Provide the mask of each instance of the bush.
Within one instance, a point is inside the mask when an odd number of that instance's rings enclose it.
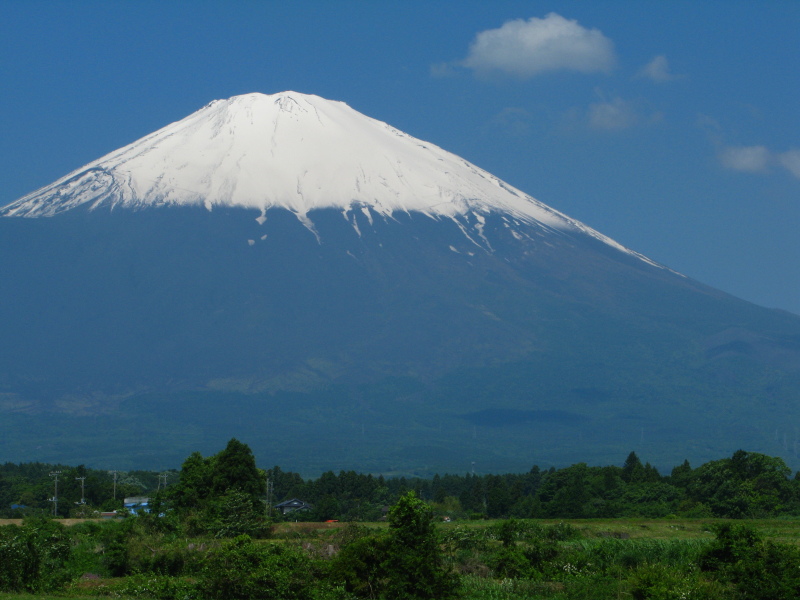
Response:
[[[496,577],[517,579],[527,577],[530,571],[530,563],[523,552],[519,549],[515,547],[503,547],[493,554],[487,562]]]
[[[699,563],[703,571],[713,573],[721,580],[735,584],[740,596],[749,600],[793,600],[800,597],[800,549],[783,544],[764,542],[753,528],[745,525],[736,525],[724,524],[716,527],[717,540],[701,555]]]
[[[357,538],[342,548],[332,561],[330,569],[330,573],[333,580],[341,584],[347,592],[366,598],[375,599],[379,597],[386,584],[386,578],[384,573],[383,566],[387,558],[386,538],[374,536]]]
[[[311,597],[315,582],[311,572],[310,558],[303,552],[284,545],[259,545],[253,542],[249,536],[243,535],[223,543],[220,548],[210,553],[199,582],[199,589],[206,598],[233,600],[243,600],[267,598],[274,600],[306,600]]]
[[[109,591],[116,596],[128,596],[152,598],[159,600],[198,600],[202,597],[195,584],[182,578],[147,575],[136,575],[127,578],[117,584],[112,585]]]
[[[448,549],[451,552],[458,550],[484,550],[488,546],[486,530],[469,527],[455,526],[444,531],[441,536],[441,541]]]
[[[445,567],[444,558],[433,523],[430,508],[410,491],[391,508],[388,518],[390,526],[388,534],[373,536],[359,537],[343,548],[333,561],[331,571],[335,580],[343,585],[346,590],[362,597],[410,600],[415,599],[446,599],[455,595],[458,578]]]
[[[69,539],[61,525],[46,518],[35,518],[25,521],[22,527],[7,526],[0,529],[0,590],[13,592],[26,591],[30,592],[54,589],[68,580],[70,576],[66,568],[71,552],[71,547]]]

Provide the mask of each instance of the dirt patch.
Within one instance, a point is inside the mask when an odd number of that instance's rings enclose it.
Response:
[[[70,526],[78,524],[89,521],[101,521],[106,520],[101,518],[82,519],[74,518],[68,518],[66,519],[57,519],[56,521],[61,524],[66,526]],[[0,526],[7,525],[22,525],[24,519],[0,519]]]
[[[279,523],[275,525],[274,534],[285,534],[289,533],[296,534],[307,534],[316,531],[332,530],[345,527],[348,523],[340,522],[291,522],[287,523]]]

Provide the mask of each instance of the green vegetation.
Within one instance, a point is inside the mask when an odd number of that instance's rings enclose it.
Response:
[[[68,527],[49,516],[49,504],[16,510],[27,514],[21,523],[0,527],[0,600],[55,597],[184,600],[273,598],[291,600],[544,599],[563,600],[620,598],[647,599],[781,600],[800,597],[800,521],[799,482],[780,459],[742,451],[694,469],[686,462],[665,477],[631,452],[621,466],[591,467],[581,463],[564,469],[503,475],[436,476],[432,479],[387,479],[349,472],[327,473],[312,481],[276,468],[260,472],[248,446],[234,439],[215,456],[190,455],[165,489],[158,489],[157,474],[140,474],[156,488],[130,487],[139,493],[151,491],[151,512],[109,520],[80,520]],[[0,470],[0,491],[35,500],[34,491],[48,489],[53,465],[7,465]],[[299,497],[312,503],[313,510],[283,515],[264,504],[267,477],[273,483],[276,498]],[[108,481],[104,475],[79,467],[86,478],[100,495]],[[86,490],[87,505],[89,500],[107,501]],[[74,470],[61,466],[63,480]],[[350,524],[318,522],[337,518]]]
[[[561,600],[631,598],[638,599],[779,600],[800,598],[800,521],[768,522],[716,521],[675,519],[662,521],[608,520],[562,522],[527,520],[474,521],[433,525],[428,505],[409,492],[393,508],[388,526],[351,524],[331,526],[287,523],[275,525],[270,540],[256,540],[246,535],[222,540],[204,536],[188,538],[183,530],[152,516],[80,524],[65,528],[57,522],[30,518],[21,526],[0,527],[0,600],[18,600],[73,597],[169,600],[242,599],[333,600],[462,598],[466,600],[546,599]],[[792,535],[791,543],[766,537],[774,526]]]

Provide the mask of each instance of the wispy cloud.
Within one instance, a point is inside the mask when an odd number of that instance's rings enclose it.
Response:
[[[746,173],[763,174],[774,172],[776,167],[784,169],[794,177],[800,179],[800,148],[791,148],[783,152],[777,152],[763,145],[733,145],[726,142],[723,128],[717,120],[709,116],[700,114],[698,118],[698,126],[705,131],[710,141],[717,149],[717,157],[721,165],[725,168]]]
[[[722,148],[719,157],[721,163],[724,167],[734,170],[753,173],[766,172],[768,164],[770,160],[770,153],[765,146],[732,146]]]
[[[666,83],[680,78],[683,76],[672,73],[667,58],[663,55],[659,55],[655,57],[639,71],[638,75],[658,83]]]
[[[470,47],[468,56],[459,65],[470,69],[482,76],[498,73],[510,75],[523,79],[527,79],[548,71],[569,70],[586,73],[611,71],[616,63],[613,43],[598,30],[583,28],[577,21],[567,19],[555,13],[550,13],[543,19],[534,17],[527,20],[520,19],[506,22],[500,28],[487,30],[478,33]]]
[[[796,178],[800,179],[800,149],[792,149],[777,156],[779,164],[789,171]]]
[[[639,118],[632,104],[618,97],[608,101],[594,103],[590,105],[588,115],[590,128],[598,130],[619,130],[628,128],[636,124]]]
[[[430,66],[430,74],[432,77],[439,78],[453,77],[457,74],[457,70],[453,63],[444,62],[435,63]]]
[[[730,146],[722,147],[719,154],[720,163],[726,168],[743,172],[754,173],[768,173],[772,165],[776,165],[785,169],[793,176],[800,179],[800,149],[792,149],[782,153],[776,153],[761,145],[754,146]]]
[[[663,120],[663,114],[649,109],[646,102],[639,100],[628,100],[616,95],[609,96],[600,89],[596,89],[595,92],[599,98],[597,102],[590,104],[587,111],[570,111],[571,119],[578,117],[583,124],[593,130],[601,132],[608,132],[619,131],[635,127],[655,124]]]

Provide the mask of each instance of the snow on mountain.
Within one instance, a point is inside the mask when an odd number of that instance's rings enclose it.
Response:
[[[260,210],[262,221],[270,208],[287,208],[313,231],[308,213],[314,209],[337,208],[347,217],[349,211],[372,211],[389,219],[394,212],[419,212],[436,219],[464,217],[471,212],[479,230],[484,215],[496,212],[527,223],[555,231],[579,231],[649,263],[656,264],[585,225],[549,207],[458,156],[362,114],[343,103],[292,91],[271,95],[255,93],[215,101],[184,118],[72,172],[62,178],[0,209],[0,216],[49,217],[79,206],[140,208],[163,205],[203,205],[210,211],[216,206],[241,207]]]

